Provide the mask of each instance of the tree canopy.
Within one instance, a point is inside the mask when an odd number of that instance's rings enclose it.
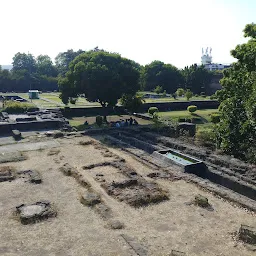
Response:
[[[142,69],[141,74],[141,89],[149,91],[151,91],[157,87],[157,86],[161,86],[164,91],[165,89],[167,93],[174,93],[177,89],[182,83],[182,76],[179,70],[174,66],[170,64],[164,64],[163,62],[159,61],[154,61],[147,65]]]
[[[59,78],[59,89],[60,87],[62,101],[66,103],[71,99],[79,95],[83,95],[90,101],[97,101],[103,106],[114,106],[123,94],[133,95],[139,90],[139,71],[134,62],[128,59],[122,57],[118,54],[111,53],[100,51],[89,51],[91,52],[84,53],[75,58],[69,65],[69,70],[64,78]]]
[[[230,52],[232,56],[237,59],[237,63],[233,63],[232,67],[224,71],[224,77],[221,81],[223,89],[218,92],[217,95],[220,102],[221,120],[217,127],[217,138],[219,146],[228,153],[238,157],[256,162],[256,80],[256,24],[247,24],[244,30],[244,36],[248,38],[248,42],[240,45],[237,45],[235,49]]]
[[[182,71],[182,73],[184,81],[184,85],[185,89],[189,89],[195,94],[206,93],[210,90],[208,88],[213,76],[214,75],[202,66],[203,65],[199,66],[195,64],[194,64],[189,67],[185,67]]]

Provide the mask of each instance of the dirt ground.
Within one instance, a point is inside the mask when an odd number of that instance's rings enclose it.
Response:
[[[30,150],[25,153],[27,159],[23,161],[0,164],[0,166],[10,166],[20,170],[34,169],[41,174],[42,184],[31,184],[24,179],[18,178],[13,181],[0,183],[0,255],[84,255],[98,256],[103,255],[119,256],[142,255],[170,255],[171,250],[184,251],[186,255],[195,256],[205,255],[212,256],[230,255],[245,256],[256,254],[234,237],[241,224],[256,226],[256,221],[255,215],[226,201],[200,189],[194,185],[181,180],[174,181],[149,179],[147,175],[155,171],[137,161],[127,153],[115,148],[108,148],[108,152],[97,144],[81,145],[80,141],[87,141],[92,140],[89,136],[57,139],[55,145],[57,150],[48,147],[35,150],[31,147],[23,147]],[[84,166],[111,161],[116,161],[124,158],[125,164],[137,172],[144,180],[156,182],[162,189],[168,192],[169,200],[143,207],[135,208],[108,195],[99,181],[95,177],[96,173],[103,173],[107,182],[124,180],[123,174],[111,166],[101,166],[88,170],[83,168]],[[88,191],[88,187],[84,187],[73,177],[64,175],[58,168],[67,163],[81,174],[93,190],[99,194],[107,207],[111,209],[112,215],[111,220],[118,220],[124,224],[124,229],[111,229],[108,225],[110,219],[105,219],[92,208],[82,205],[79,200],[80,195]],[[48,200],[52,202],[58,213],[57,218],[51,218],[35,224],[22,225],[13,214],[15,207],[23,203],[33,203],[41,200]],[[198,194],[206,196],[213,208],[213,212],[188,203]],[[133,246],[124,239],[125,235],[132,238],[138,246]],[[137,251],[137,247],[144,247],[144,254]],[[5,146],[0,146],[2,152]]]

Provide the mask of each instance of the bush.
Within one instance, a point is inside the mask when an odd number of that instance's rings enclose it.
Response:
[[[216,100],[217,98],[218,97],[214,94],[210,96],[211,101],[212,100]]]
[[[193,97],[193,93],[188,89],[185,94],[185,98],[186,96],[187,100],[191,100],[189,99]]]
[[[193,113],[197,111],[197,106],[193,105],[191,105],[187,107],[187,110],[191,113]]]
[[[5,106],[3,110],[4,111],[10,114],[18,114],[25,113],[25,112],[36,108],[34,104],[22,102],[10,101],[6,101],[5,104]]]
[[[158,85],[157,87],[156,85],[156,88],[154,90],[155,93],[160,94],[163,90],[163,88],[162,87]]]
[[[99,127],[103,124],[103,120],[102,116],[98,116],[100,115],[96,116],[96,123]]]
[[[211,122],[215,124],[220,122],[220,114],[218,113],[213,113],[210,115],[211,121]]]
[[[148,113],[151,115],[152,115],[156,112],[160,112],[159,111],[157,107],[151,107],[148,109]]]
[[[178,88],[176,92],[177,96],[181,97],[181,96],[185,95],[183,94],[185,93],[183,88]]]
[[[198,143],[199,141],[199,144],[210,147],[215,147],[215,137],[216,139],[214,131],[210,129],[206,129],[204,130],[199,130],[196,134],[196,139]]]

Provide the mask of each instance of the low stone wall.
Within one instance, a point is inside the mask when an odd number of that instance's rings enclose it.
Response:
[[[107,115],[105,116],[112,115],[116,115],[125,114],[124,108],[121,106],[117,106],[113,109],[112,107],[108,107],[104,108],[100,107],[80,108],[67,108],[61,109],[62,114],[66,117],[74,117],[87,116],[85,117],[101,115],[102,116]]]
[[[182,110],[186,110],[188,106],[192,105],[196,105],[198,108],[199,109],[217,109],[219,105],[219,102],[215,100],[204,100],[184,101],[180,101],[176,100],[178,101],[167,102],[149,103],[144,103],[139,110],[139,112],[147,112],[150,107],[156,107],[160,110],[158,111],[165,111]]]
[[[26,122],[10,123],[6,123],[0,124],[0,134],[3,135],[7,135],[12,133],[12,130],[26,131],[33,130],[55,129],[59,129],[62,125],[62,121],[60,120],[45,120],[41,121],[36,121]]]

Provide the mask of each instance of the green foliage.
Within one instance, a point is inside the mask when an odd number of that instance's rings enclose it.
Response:
[[[124,94],[120,100],[122,105],[125,106],[123,107],[129,110],[129,111],[136,112],[142,105],[144,100],[143,100],[141,96],[131,95]]]
[[[163,96],[166,97],[167,93],[165,89],[163,92]]]
[[[31,110],[29,109],[33,109],[36,107],[33,104],[29,103],[22,102],[10,101],[5,101],[5,103],[3,111],[4,111],[10,114],[17,114],[26,113],[24,112]]]
[[[61,97],[65,103],[69,99],[78,95],[84,95],[89,101],[98,102],[104,107],[109,106],[115,106],[117,100],[121,98],[123,94],[135,95],[135,94],[139,88],[139,71],[135,62],[125,58],[123,58],[118,54],[110,53],[99,51],[93,51],[81,54],[72,61],[69,66],[69,70],[66,74],[66,78],[60,78],[59,82],[59,86],[61,93]]]
[[[99,127],[102,126],[103,122],[103,120],[102,116],[98,116],[100,115],[96,116],[96,123]]]
[[[201,145],[211,147],[215,147],[216,137],[214,131],[211,129],[202,129],[196,132],[196,141]]]
[[[177,96],[181,97],[182,96],[186,93],[185,92],[183,88],[178,88],[176,92]]]
[[[191,113],[193,113],[197,111],[197,106],[193,105],[191,105],[187,107],[187,110]]]
[[[216,137],[217,135],[218,146],[226,152],[240,158],[247,160],[256,162],[255,156],[256,154],[256,145],[255,141],[256,135],[256,74],[256,64],[255,60],[256,52],[256,24],[247,24],[244,31],[244,36],[249,38],[248,42],[237,46],[234,50],[231,51],[232,56],[237,59],[237,62],[232,64],[231,68],[224,70],[224,77],[221,81],[222,86],[222,90],[217,92],[217,96],[220,103],[219,111],[221,112],[221,119],[217,126]]]
[[[159,112],[158,108],[156,107],[151,107],[148,109],[148,113],[151,115],[154,115],[155,112]]]
[[[210,115],[211,121],[211,122],[215,124],[220,122],[220,114],[218,113],[213,113]]]
[[[188,101],[193,97],[193,93],[188,89],[185,93],[185,96]]]
[[[191,90],[194,94],[199,94],[203,91],[201,90],[207,91],[209,90],[209,86],[211,81],[214,75],[202,66],[203,65],[199,66],[195,64],[189,67],[185,67],[182,71],[182,73],[184,81],[184,87]]]
[[[163,90],[164,89],[160,86],[158,84],[154,90],[155,93],[160,94]]]
[[[216,100],[217,99],[217,95],[215,94],[214,94],[210,96],[211,101],[212,100]]]
[[[158,86],[162,87],[163,90],[166,90],[167,93],[174,93],[179,86],[182,82],[182,76],[179,70],[174,66],[170,64],[166,64],[160,61],[154,61],[147,65],[141,70],[141,79],[140,77],[141,89],[144,90],[151,91]]]

